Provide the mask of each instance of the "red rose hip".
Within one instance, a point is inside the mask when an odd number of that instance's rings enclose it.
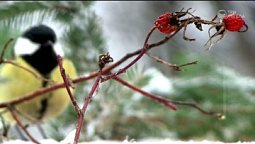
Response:
[[[161,15],[156,19],[156,21],[154,23],[157,29],[161,32],[165,34],[170,34],[174,32],[175,30],[176,32],[177,26],[173,25],[170,24],[170,18],[174,15],[171,13],[165,13]]]
[[[230,15],[226,15],[223,19],[223,23],[224,23],[227,30],[232,32],[236,32],[240,31],[240,30],[245,24],[245,23],[242,17],[238,14],[228,14]]]

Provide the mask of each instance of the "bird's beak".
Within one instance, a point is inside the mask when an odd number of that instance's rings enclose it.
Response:
[[[54,45],[52,41],[48,41],[43,45],[52,46]]]

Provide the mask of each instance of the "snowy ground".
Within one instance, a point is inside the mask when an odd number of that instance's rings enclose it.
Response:
[[[134,141],[129,141],[125,140],[123,141],[102,141],[86,142],[82,142],[79,144],[174,144],[172,143],[177,144],[227,144],[222,142],[218,142],[206,141],[207,140],[201,141],[180,141],[162,140],[147,140],[138,142]],[[57,142],[53,140],[49,139],[45,140],[40,141],[41,144],[71,144],[73,143],[69,143]],[[5,142],[2,144],[34,144],[31,142],[26,142],[19,140],[15,140],[13,141]],[[234,144],[251,144],[255,143],[255,142],[237,142]]]

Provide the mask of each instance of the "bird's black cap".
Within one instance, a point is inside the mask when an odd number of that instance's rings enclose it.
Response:
[[[37,26],[32,27],[24,32],[22,36],[23,37],[27,38],[33,42],[41,44],[44,44],[48,42],[48,41],[52,41],[50,42],[55,43],[56,41],[56,35],[54,31],[49,27],[45,25],[42,24]]]

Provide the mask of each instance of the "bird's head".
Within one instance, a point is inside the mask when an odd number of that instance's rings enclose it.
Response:
[[[32,27],[28,29],[18,38],[14,47],[14,52],[16,56],[20,56],[21,57],[34,68],[39,71],[42,75],[48,75],[57,65],[57,55],[59,55],[63,56],[64,54],[62,49],[58,43],[57,42],[57,38],[55,33],[54,30],[49,27],[45,25],[38,25]]]

